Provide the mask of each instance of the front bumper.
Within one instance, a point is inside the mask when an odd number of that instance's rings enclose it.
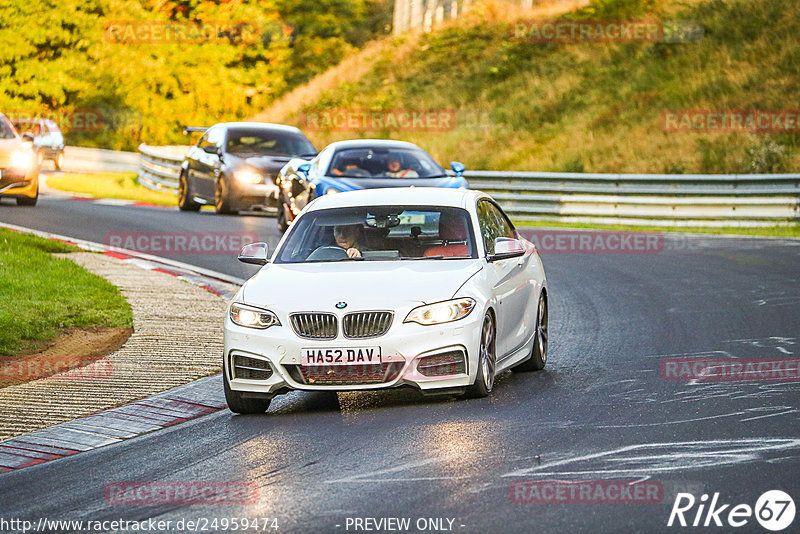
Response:
[[[37,189],[36,184],[38,176],[38,172],[31,171],[27,172],[11,168],[0,168],[0,194],[7,196],[18,196],[35,197]]]
[[[235,209],[242,210],[257,208],[269,210],[277,210],[279,204],[278,199],[279,187],[270,181],[264,184],[248,184],[234,183],[232,190],[232,201]]]
[[[428,326],[402,322],[406,314],[395,314],[392,326],[384,336],[368,339],[347,339],[341,336],[327,342],[299,338],[281,317],[282,326],[259,330],[241,327],[231,322],[228,316],[225,322],[225,347],[223,367],[232,390],[262,394],[276,394],[282,390],[341,391],[366,390],[411,386],[427,392],[439,389],[462,388],[472,384],[476,374],[482,315],[477,309],[466,318],[442,325]],[[387,380],[342,384],[308,383],[299,372],[301,349],[356,348],[380,346],[383,363],[389,364],[398,372],[389,372]],[[417,366],[420,359],[454,351],[463,351],[465,363],[462,372],[432,376],[420,373]],[[268,362],[272,372],[269,378],[259,380],[236,378],[232,370],[231,360],[237,355]]]

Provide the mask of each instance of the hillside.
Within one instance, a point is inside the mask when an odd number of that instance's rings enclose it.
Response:
[[[409,131],[391,127],[376,131],[305,129],[318,146],[349,137],[390,137],[414,141],[427,149],[440,161],[460,160],[472,169],[490,169],[597,172],[714,173],[788,172],[800,169],[799,131],[796,122],[786,121],[782,132],[755,133],[739,130],[731,132],[681,131],[665,128],[662,115],[669,110],[796,110],[800,82],[800,1],[714,0],[593,0],[587,7],[561,15],[562,19],[615,21],[648,20],[703,28],[701,34],[688,39],[668,39],[655,42],[612,42],[534,43],[510,38],[513,17],[492,2],[481,5],[471,16],[429,33],[388,38],[367,48],[370,52],[347,58],[348,63],[292,92],[257,116],[259,120],[284,121],[307,127],[307,116],[330,110],[455,110],[455,127],[439,131]]]

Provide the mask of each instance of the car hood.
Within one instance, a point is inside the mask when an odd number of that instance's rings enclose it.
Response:
[[[354,178],[332,177],[328,176],[327,179],[331,181],[335,181],[353,190],[380,188],[403,187],[458,187],[463,185],[463,179],[448,176],[435,178],[370,178],[366,177],[362,178]]]
[[[285,165],[290,161],[291,157],[287,156],[271,156],[257,155],[246,157],[228,154],[231,161],[231,166],[248,166],[275,174]]]
[[[268,264],[246,283],[242,290],[242,298],[245,303],[268,308],[272,306],[289,311],[335,311],[334,305],[340,302],[347,302],[347,310],[394,309],[410,304],[430,303],[450,299],[465,282],[482,268],[480,260],[472,259],[452,260],[364,261],[327,262],[296,264]]]

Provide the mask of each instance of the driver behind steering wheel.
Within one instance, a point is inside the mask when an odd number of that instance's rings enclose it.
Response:
[[[334,227],[333,231],[336,244],[347,252],[349,258],[361,257],[359,240],[361,236],[360,225],[340,225]]]

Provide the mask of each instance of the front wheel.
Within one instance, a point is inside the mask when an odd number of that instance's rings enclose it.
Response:
[[[232,209],[231,206],[230,194],[228,186],[224,177],[220,176],[217,180],[215,191],[215,206],[217,214],[235,214],[238,212]]]
[[[182,173],[179,178],[178,199],[178,206],[180,211],[200,211],[201,205],[193,200],[192,200],[185,174]]]
[[[533,371],[538,371],[544,369],[547,359],[548,333],[548,314],[547,301],[543,293],[539,299],[537,314],[537,323],[535,333],[535,337],[531,357],[522,363],[511,369],[514,371],[522,372]]]
[[[59,152],[54,160],[54,165],[56,169],[57,170],[62,170],[64,161],[64,155],[63,151]]]
[[[256,414],[265,413],[271,404],[271,399],[255,398],[245,398],[242,393],[231,389],[227,376],[227,373],[223,372],[224,378],[224,392],[226,401],[230,410],[235,413],[242,414]]]
[[[493,318],[488,312],[485,316],[482,327],[478,363],[478,370],[475,381],[472,385],[467,388],[465,396],[469,398],[480,398],[488,396],[492,390],[494,382],[496,362],[495,341],[495,326]]]

